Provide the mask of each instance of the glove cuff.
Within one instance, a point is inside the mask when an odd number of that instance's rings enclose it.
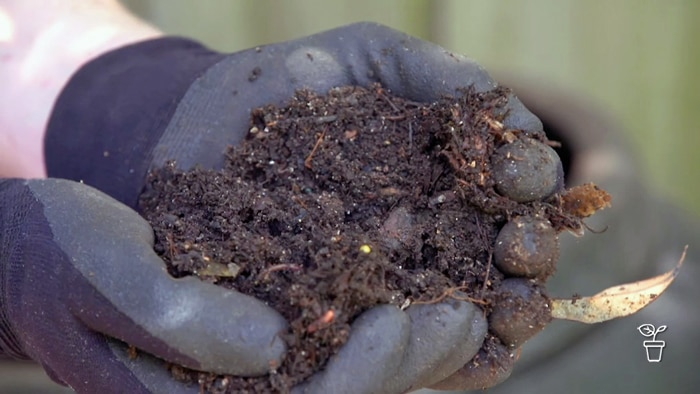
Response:
[[[14,334],[10,326],[10,324],[6,315],[2,308],[0,306],[0,358],[5,357],[5,356],[13,359],[26,360],[30,360],[30,357],[27,356],[20,344],[20,340]]]
[[[17,254],[15,247],[17,243],[17,237],[23,236],[21,231],[11,231],[20,227],[26,215],[26,211],[21,204],[16,202],[26,201],[20,195],[20,180],[12,180],[0,179],[0,357],[7,357],[26,360],[30,359],[26,354],[16,333],[10,321],[10,277],[9,273],[14,259]]]
[[[187,39],[171,37],[154,39],[131,45],[109,52],[86,64],[73,76],[59,96],[48,123],[45,141],[45,153],[48,176],[80,181],[97,188],[129,206],[134,207],[152,159],[151,153],[167,126],[181,98],[196,79],[224,56]]]

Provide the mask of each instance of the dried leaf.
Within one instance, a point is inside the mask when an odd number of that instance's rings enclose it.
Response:
[[[207,264],[204,268],[197,271],[197,275],[204,277],[221,277],[234,278],[239,274],[240,268],[237,264],[233,263],[226,265],[212,262]]]
[[[568,189],[561,197],[562,203],[562,209],[566,212],[581,218],[589,217],[599,210],[610,207],[612,198],[608,193],[592,183],[588,183]]]
[[[571,299],[552,299],[552,317],[559,319],[572,320],[591,324],[610,320],[615,318],[627,316],[635,313],[651,303],[660,296],[673,281],[677,275],[686,255],[687,245],[676,267],[672,270],[664,274],[648,279],[632,283],[616,286],[605,290],[593,296]],[[641,325],[638,330],[644,335]],[[654,330],[653,326],[649,328]]]

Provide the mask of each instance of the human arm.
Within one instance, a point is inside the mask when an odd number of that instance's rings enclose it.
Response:
[[[117,0],[3,0],[0,7],[0,100],[0,177],[45,177],[43,139],[51,109],[60,91],[75,71],[90,60],[110,50],[138,41],[163,35],[160,31],[125,11]]]
[[[123,343],[107,339],[105,335],[135,344],[155,355],[172,361],[185,357],[180,361],[200,369],[216,369],[214,359],[235,354],[237,343],[225,335],[237,336],[228,319],[212,322],[206,318],[183,325],[167,317],[177,318],[181,307],[176,300],[184,298],[195,308],[202,302],[211,305],[212,290],[192,281],[175,281],[158,265],[149,265],[156,257],[152,250],[152,232],[138,215],[91,188],[58,180],[1,179],[0,197],[3,219],[0,223],[2,250],[0,257],[0,310],[1,320],[0,356],[32,359],[42,364],[52,378],[81,392],[140,391],[181,392],[198,390],[173,381],[162,363],[142,352],[137,358],[130,358]],[[57,96],[71,75],[83,64],[105,52],[126,44],[161,35],[157,30],[123,10],[116,0],[21,1],[7,0],[0,4],[0,138],[0,177],[44,177],[43,139],[47,121]],[[260,325],[275,331],[284,323],[271,311],[272,319]],[[263,356],[263,369],[284,351],[277,341],[277,356]],[[100,264],[88,273],[80,270],[81,262]],[[157,282],[170,297],[157,296],[153,291]],[[242,373],[229,368],[241,364],[229,359],[225,363],[230,373]],[[232,305],[231,294],[215,291],[227,300],[225,308]],[[247,352],[263,355],[257,346]],[[51,212],[68,217],[50,219]],[[246,353],[246,366],[255,365]],[[262,306],[255,316],[266,315]],[[161,326],[169,320],[173,323],[169,328]],[[207,350],[207,337],[213,345]],[[221,344],[235,343],[231,348]]]

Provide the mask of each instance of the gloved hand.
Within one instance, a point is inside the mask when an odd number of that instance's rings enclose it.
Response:
[[[67,180],[48,179],[44,180],[0,180],[0,353],[19,358],[30,358],[40,363],[54,380],[68,385],[80,392],[98,393],[119,392],[198,392],[198,388],[176,383],[163,365],[158,365],[142,353],[132,360],[124,344],[107,338],[115,338],[169,361],[197,369],[246,375],[267,373],[270,362],[280,362],[286,345],[275,335],[287,325],[278,313],[257,300],[204,283],[194,278],[173,279],[165,270],[162,261],[153,250],[153,233],[148,223],[132,210],[93,188]],[[210,308],[217,310],[216,314],[209,313]]]
[[[250,109],[270,103],[283,104],[299,89],[308,88],[323,93],[333,87],[348,85],[369,85],[377,81],[396,94],[413,100],[428,102],[470,85],[480,92],[493,89],[496,85],[483,69],[469,59],[452,54],[437,46],[372,23],[362,23],[336,29],[298,40],[262,47],[224,56],[181,40],[164,39],[143,43],[102,56],[79,71],[59,98],[50,122],[46,142],[47,163],[49,176],[80,180],[105,192],[133,207],[143,186],[146,170],[174,159],[180,167],[189,168],[195,165],[216,168],[223,166],[225,146],[239,142],[248,132]],[[442,388],[463,389],[488,387],[506,378],[512,366],[483,365],[478,368],[467,363],[477,353],[486,333],[486,322],[479,308],[469,303],[453,300],[438,304],[413,306],[404,312],[386,305],[369,310],[354,322],[349,341],[324,369],[295,390],[299,392],[374,392],[397,393],[437,384]],[[506,127],[534,134],[543,132],[541,122],[512,95],[507,106]],[[238,319],[235,324],[244,324],[252,330],[263,328],[258,320]],[[158,313],[147,305],[143,313]]]

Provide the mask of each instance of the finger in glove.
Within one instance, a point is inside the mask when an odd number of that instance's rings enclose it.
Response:
[[[71,266],[80,273],[74,283],[64,284],[71,287],[69,295],[70,309],[77,318],[92,329],[127,342],[155,355],[194,369],[248,376],[260,375],[269,371],[271,365],[278,365],[285,352],[285,345],[278,335],[286,326],[286,321],[275,311],[256,299],[200,281],[194,277],[175,279],[168,274],[162,261],[153,250],[153,234],[149,225],[135,212],[96,190],[81,184],[60,180],[32,180],[27,183],[32,192],[44,205],[44,213],[52,230],[55,242],[70,259]]]

